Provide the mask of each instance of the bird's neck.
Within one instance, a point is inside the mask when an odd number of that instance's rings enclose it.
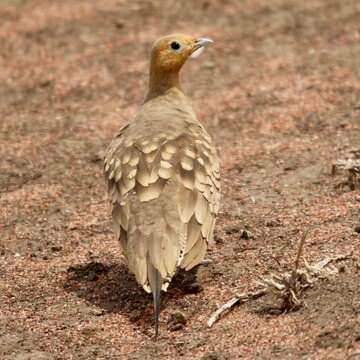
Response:
[[[145,102],[153,98],[163,94],[174,88],[182,91],[180,83],[179,75],[179,71],[166,71],[168,72],[160,71],[155,71],[151,69],[150,74],[149,85],[149,89],[146,97]]]

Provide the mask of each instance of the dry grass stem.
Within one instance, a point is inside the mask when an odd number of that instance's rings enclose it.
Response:
[[[339,261],[348,259],[353,254],[341,255],[332,257],[328,257],[310,266],[304,259],[305,269],[299,269],[300,258],[301,258],[306,238],[308,232],[306,231],[301,238],[298,249],[293,271],[284,273],[279,275],[275,274],[271,274],[267,277],[262,277],[260,282],[256,282],[261,288],[255,291],[240,294],[236,296],[217,309],[210,317],[207,324],[210,328],[227,311],[237,305],[248,301],[253,300],[265,295],[271,295],[281,305],[277,305],[277,309],[283,312],[288,312],[297,309],[302,305],[301,296],[304,290],[311,286],[317,280],[331,277],[338,274],[338,269],[332,263]]]
[[[208,327],[212,327],[215,322],[221,317],[223,313],[237,304],[246,302],[250,300],[256,299],[266,294],[267,290],[263,288],[256,291],[252,292],[238,294],[238,295],[230,300],[224,304],[217,310],[212,314],[207,323]]]
[[[360,159],[341,159],[339,160],[338,160],[333,164],[332,171],[333,174],[336,174],[336,171],[339,170],[347,171],[348,175],[348,179],[339,183],[336,187],[338,188],[342,188],[348,185],[350,189],[353,190],[360,186]]]

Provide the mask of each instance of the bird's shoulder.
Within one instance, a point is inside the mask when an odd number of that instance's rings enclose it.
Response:
[[[143,104],[134,121],[124,126],[118,133],[108,148],[104,161],[105,175],[108,182],[110,195],[113,202],[123,199],[134,189],[140,201],[149,201],[158,198],[169,178],[175,180],[188,191],[201,191],[213,204],[214,200],[213,194],[218,192],[220,187],[219,178],[219,164],[215,147],[210,136],[194,114],[191,106],[187,106],[187,101],[173,101],[166,98],[162,98],[151,102]],[[211,206],[214,211],[216,206]]]

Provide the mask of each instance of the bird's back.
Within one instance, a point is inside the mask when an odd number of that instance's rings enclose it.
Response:
[[[212,235],[219,203],[219,166],[215,148],[210,137],[197,119],[188,100],[180,90],[174,88],[167,93],[149,100],[143,104],[134,121],[122,129],[111,143],[105,158],[105,172],[108,182],[108,187],[113,206],[112,214],[114,227],[122,247],[130,269],[135,275],[138,282],[149,292],[153,289],[154,277],[158,271],[161,278],[161,285],[164,291],[179,266],[188,270],[200,263],[203,258]]]

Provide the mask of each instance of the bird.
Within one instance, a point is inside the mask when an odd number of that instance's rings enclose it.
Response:
[[[181,87],[179,73],[187,59],[195,55],[213,42],[210,38],[199,38],[184,34],[170,34],[159,39],[153,44],[151,52],[148,91],[135,117],[117,132],[105,153],[104,170],[110,201],[113,227],[120,244],[129,269],[146,292],[152,293],[154,310],[155,340],[159,333],[160,296],[161,290],[166,291],[171,280],[180,269],[190,270],[203,261],[208,245],[212,241],[215,223],[220,203],[220,171],[218,155],[214,142],[196,116],[190,100]]]

